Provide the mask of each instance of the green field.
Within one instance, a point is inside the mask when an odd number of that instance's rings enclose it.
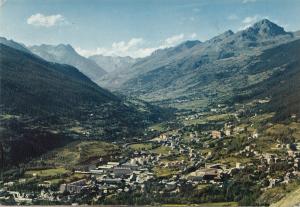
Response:
[[[77,141],[79,142],[74,142],[69,144],[69,145],[63,147],[52,151],[46,154],[43,158],[44,162],[48,163],[49,164],[53,164],[63,166],[74,166],[86,163],[87,162],[93,160],[98,159],[101,157],[103,157],[115,154],[119,152],[119,147],[113,144],[108,143],[101,141],[80,141],[82,142]]]
[[[174,169],[170,168],[160,167],[154,167],[153,170],[154,174],[158,177],[165,177],[173,175],[177,173],[178,171]]]
[[[30,176],[47,177],[52,176],[63,175],[69,173],[70,173],[70,171],[65,169],[66,168],[55,168],[51,169],[35,170],[30,170],[25,172],[25,176]]]
[[[172,153],[172,149],[169,147],[163,146],[161,146],[156,148],[152,150],[151,151],[151,152],[157,154],[168,155],[171,150]]]
[[[134,150],[148,150],[152,149],[153,145],[150,143],[138,143],[140,144],[135,144],[129,145],[130,148]]]

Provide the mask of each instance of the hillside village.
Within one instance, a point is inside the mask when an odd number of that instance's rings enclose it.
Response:
[[[256,106],[260,106],[268,102],[264,100],[257,100],[246,104],[237,104],[231,107],[224,105],[218,105],[207,110],[188,115],[178,115],[177,119],[182,123],[181,128],[171,127],[153,126],[148,129],[148,134],[158,134],[149,140],[137,139],[130,143],[116,142],[110,156],[103,156],[95,157],[80,164],[71,167],[66,164],[52,163],[47,163],[47,159],[34,161],[15,176],[13,180],[1,182],[0,200],[17,204],[69,204],[73,203],[84,204],[113,204],[113,200],[118,200],[130,204],[134,203],[145,204],[152,197],[152,203],[168,203],[190,191],[190,195],[178,200],[184,204],[202,201],[227,202],[231,205],[236,205],[241,202],[237,197],[222,193],[222,189],[228,188],[229,183],[243,182],[239,179],[246,179],[244,185],[258,190],[255,195],[260,196],[261,204],[268,204],[268,199],[262,197],[275,189],[290,186],[300,182],[300,125],[299,118],[295,115],[291,115],[289,122],[282,124],[272,124],[273,113],[251,110]],[[140,200],[133,201],[129,199],[130,195],[135,195],[139,193],[143,195]],[[217,188],[218,196],[210,188]],[[240,178],[245,173],[246,177]]]
[[[18,1],[0,0],[1,19],[0,46],[0,205],[56,205],[203,206],[300,206],[300,38],[299,23],[293,15],[297,14],[300,1],[276,2],[248,0],[184,1],[145,1],[135,0],[93,1],[86,3],[77,0],[69,7],[69,1],[62,0],[40,4],[38,0]],[[274,23],[265,17],[274,18]],[[23,42],[15,42],[11,37]]]

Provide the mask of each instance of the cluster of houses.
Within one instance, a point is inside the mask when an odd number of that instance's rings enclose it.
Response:
[[[300,176],[300,143],[288,144],[277,144],[275,150],[281,150],[285,156],[274,153],[267,153],[259,151],[258,144],[254,142],[260,137],[256,130],[248,131],[246,126],[240,125],[228,121],[220,126],[212,129],[206,129],[202,131],[192,130],[188,131],[188,137],[189,141],[183,140],[184,132],[180,132],[180,129],[165,133],[161,133],[156,139],[151,140],[155,146],[163,147],[169,151],[160,154],[151,152],[151,149],[147,150],[133,150],[126,158],[122,155],[113,159],[114,161],[103,163],[102,159],[97,166],[91,165],[88,169],[82,170],[76,170],[75,173],[81,174],[85,175],[83,179],[61,184],[58,193],[50,190],[51,183],[43,182],[38,186],[48,191],[42,191],[38,198],[42,199],[56,201],[63,199],[65,194],[69,200],[69,198],[85,192],[90,192],[97,189],[97,198],[99,198],[124,192],[139,191],[143,193],[147,184],[153,182],[162,187],[159,191],[154,193],[179,193],[185,182],[195,186],[202,184],[218,184],[221,186],[224,181],[230,179],[238,173],[248,166],[256,167],[258,171],[266,172],[269,175],[265,178],[267,184],[263,186],[263,189],[268,189],[281,184],[289,183],[291,180]],[[231,166],[219,163],[212,163],[212,151],[209,151],[212,144],[220,143],[224,140],[232,138],[236,135],[244,133],[247,132],[247,144],[243,145],[240,150],[237,150],[233,155],[237,157],[243,157],[252,160],[247,163],[237,162]],[[176,173],[166,177],[157,177],[153,169],[157,167],[164,169],[176,169]],[[289,166],[284,175],[275,176],[271,173],[272,167],[278,165]],[[10,192],[16,200],[22,201],[30,203],[33,200],[27,195],[22,195],[15,192]],[[192,114],[184,119],[189,120],[196,119],[205,115],[202,113]],[[235,113],[237,120],[245,113],[245,109],[241,109]],[[220,105],[216,108],[210,111],[215,114],[225,106]],[[258,103],[262,104],[270,100],[258,100]],[[13,183],[5,183],[9,187]],[[179,159],[168,159],[182,157]],[[194,149],[195,146],[202,146]],[[142,140],[136,140],[137,143]]]
[[[74,182],[61,184],[60,189],[61,193],[67,192],[72,194],[76,194],[81,192],[84,190],[96,187],[99,191],[99,195],[105,195],[123,192],[127,192],[138,188],[142,189],[145,182],[150,181],[153,177],[153,173],[149,172],[148,168],[143,165],[146,161],[151,159],[144,156],[142,159],[130,159],[129,162],[122,163],[116,162],[107,162],[106,164],[98,166],[93,169],[89,169],[88,171],[74,171],[80,174],[90,175],[90,179],[84,179]]]

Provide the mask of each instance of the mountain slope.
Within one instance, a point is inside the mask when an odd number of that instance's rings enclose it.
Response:
[[[97,82],[100,77],[104,75],[107,72],[99,66],[94,62],[84,57],[79,55],[72,47],[71,45],[66,45],[60,44],[56,46],[49,45],[45,45],[35,46],[30,47],[30,50],[37,55],[48,61],[53,62],[64,64],[68,64],[73,66],[77,68],[84,74],[94,81]]]
[[[72,66],[48,62],[34,55],[0,44],[1,88],[0,140],[7,148],[9,156],[7,163],[13,164],[61,145],[67,142],[71,139],[107,139],[111,140],[120,139],[125,137],[129,139],[138,134],[145,125],[144,120],[144,115],[128,104],[124,104],[120,99],[106,90],[101,88]]]
[[[261,58],[267,62],[269,67],[281,67],[278,71],[264,81],[238,91],[236,91],[236,94],[241,94],[236,98],[239,100],[248,100],[268,97],[272,100],[264,107],[268,110],[273,112],[277,111],[276,118],[282,120],[290,117],[295,114],[300,118],[300,106],[299,108],[300,99],[300,39],[292,42],[280,45],[280,46],[267,50],[263,53]]]
[[[188,51],[193,48],[202,43],[196,40],[197,41],[187,41],[173,48],[161,49],[153,52],[150,56],[143,58],[139,59],[130,67],[126,70],[125,70],[105,76],[101,80],[101,85],[106,87],[110,89],[119,89],[124,88],[123,84],[132,79],[139,76],[139,75],[160,67],[175,61],[183,56],[182,54],[188,55]]]
[[[277,70],[280,65],[275,66],[264,64],[264,60],[260,56],[264,50],[292,41],[296,39],[292,33],[285,32],[283,28],[267,20],[263,20],[244,30],[234,33],[230,30],[211,39],[202,43],[198,42],[191,47],[186,47],[183,51],[181,45],[163,50],[155,52],[150,56],[140,60],[131,67],[129,72],[125,76],[119,75],[120,78],[124,78],[123,82],[116,88],[124,94],[136,96],[145,100],[163,103],[190,102],[200,102],[205,105],[212,103],[216,100],[224,101],[233,95],[234,91],[242,87],[252,85],[264,80],[271,76]],[[116,78],[111,80],[116,82]]]
[[[15,49],[20,50],[24,52],[31,53],[29,49],[26,48],[26,46],[16,42],[12,40],[9,40],[3,37],[0,37],[0,44],[3,44],[7,46],[11,47]]]
[[[128,68],[137,61],[135,59],[128,56],[127,57],[123,57],[115,56],[117,57],[112,56],[94,55],[92,57],[91,55],[88,59],[92,60],[96,63],[107,72],[110,73],[114,72],[118,72]]]

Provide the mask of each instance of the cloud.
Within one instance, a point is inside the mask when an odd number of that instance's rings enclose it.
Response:
[[[246,3],[253,3],[257,1],[258,0],[244,0],[241,2],[245,4]]]
[[[189,36],[191,39],[195,39],[197,36],[197,34],[195,33],[193,33]]]
[[[228,16],[227,19],[230,20],[238,20],[239,18],[236,14],[232,14]]]
[[[35,26],[46,27],[51,27],[57,25],[64,25],[68,23],[62,15],[60,14],[51,15],[47,16],[43,14],[39,13],[32,15],[27,19],[27,24]]]
[[[258,15],[254,15],[256,16],[249,16],[243,19],[242,23],[247,24],[251,24],[259,20],[260,18],[260,16]]]
[[[80,54],[86,57],[92,56],[93,55],[100,54],[108,56],[130,56],[137,57],[144,56],[147,51],[141,50],[144,48],[141,48],[142,45],[144,41],[143,38],[133,38],[128,41],[129,42],[121,41],[117,42],[113,42],[110,48],[100,47],[97,48],[93,50],[88,50],[78,47],[74,49]]]
[[[165,43],[168,45],[173,45],[181,41],[182,39],[183,41],[184,35],[185,34],[178,34],[180,35],[175,35],[170,37],[165,40]]]
[[[186,35],[182,33],[183,34],[179,34],[171,36],[162,41],[158,45],[158,46],[153,47],[149,47],[149,42],[146,41],[142,38],[133,38],[128,41],[124,41],[114,42],[112,43],[111,47],[99,47],[95,49],[89,50],[84,49],[79,47],[75,47],[76,51],[83,56],[88,57],[90,56],[99,54],[107,56],[128,56],[135,57],[135,58],[148,56],[156,50],[160,49],[164,49],[170,47],[172,47],[187,39],[195,39],[197,36],[196,32],[191,34],[186,36]]]
[[[251,26],[258,21],[262,19],[268,18],[267,16],[255,15],[253,16],[249,16],[244,18],[241,23],[242,24],[240,28],[239,29],[239,30],[243,30],[246,29]]]

